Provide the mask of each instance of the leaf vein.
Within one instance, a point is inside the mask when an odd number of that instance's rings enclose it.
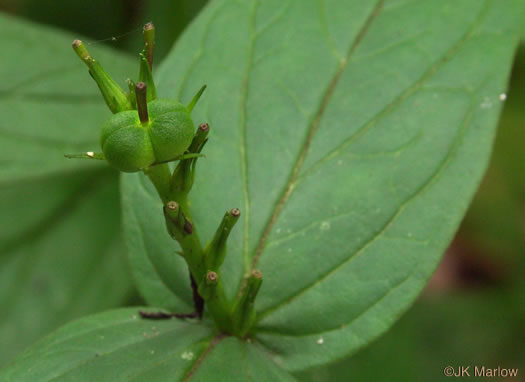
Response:
[[[441,57],[413,84],[400,93],[392,102],[387,105],[353,134],[334,149],[326,155],[321,158],[306,171],[302,175],[297,177],[297,184],[324,163],[338,156],[343,150],[354,142],[367,131],[376,126],[377,122],[389,114],[400,104],[406,99],[421,89],[426,82],[464,46],[472,37],[478,24],[480,23],[487,9],[486,5],[479,14],[477,19],[453,47],[449,50]]]
[[[405,200],[385,223],[382,228],[367,241],[354,253],[335,266],[311,284],[299,290],[284,301],[272,307],[266,309],[258,314],[259,321],[273,313],[290,302],[291,300],[303,295],[311,289],[325,281],[332,275],[338,272],[338,270],[364,252],[369,246],[382,237],[385,232],[394,224],[396,220],[410,203],[421,194],[429,187],[433,184],[437,182],[461,143],[461,139],[465,132],[473,112],[474,101],[473,100],[465,116],[461,126],[447,154],[431,176]]]
[[[146,338],[142,337],[137,341],[132,342],[124,344],[104,353],[93,354],[93,356],[88,358],[69,368],[65,370],[60,372],[60,374],[56,375],[51,379],[47,381],[49,382],[55,381],[59,378],[64,376],[68,373],[74,370],[82,367],[100,359],[105,356],[113,354],[120,350],[148,342],[157,339],[155,338]],[[165,336],[166,334],[177,331],[182,329],[177,326],[172,329],[166,331],[161,334]],[[51,354],[47,354],[43,357],[47,357]]]
[[[206,349],[202,352],[200,356],[196,361],[193,366],[186,375],[183,380],[183,382],[187,382],[190,381],[193,376],[205,359],[214,348],[220,341],[226,337],[225,335],[219,334],[218,333],[210,342],[210,343]]]
[[[337,325],[336,327],[320,331],[321,332],[312,332],[296,334],[279,332],[275,330],[262,328],[258,329],[258,333],[267,333],[272,335],[276,335],[288,337],[300,337],[315,336],[343,329],[343,328],[348,326],[355,322],[362,317],[368,312],[378,305],[397,289],[407,282],[411,279],[416,268],[415,266],[412,271],[405,277],[396,283],[383,293],[378,299],[368,306],[349,321],[342,324]]]
[[[306,158],[307,152],[311,142],[318,128],[326,108],[336,86],[347,64],[349,59],[353,54],[374,20],[380,12],[385,0],[379,0],[371,13],[362,25],[356,38],[349,49],[345,59],[339,66],[328,86],[320,106],[308,130],[305,142],[302,147],[282,194],[275,207],[265,228],[255,251],[255,255],[252,262],[252,269],[256,268],[260,257],[264,249],[265,243],[284,205],[292,193],[295,187],[295,182],[301,168]]]
[[[244,219],[243,255],[244,269],[246,273],[249,269],[249,255],[248,251],[249,243],[250,202],[249,195],[248,175],[247,142],[247,103],[249,92],[249,77],[252,69],[254,50],[256,38],[256,19],[257,9],[259,5],[259,1],[255,1],[252,10],[250,21],[250,42],[248,54],[248,59],[242,83],[241,93],[240,132],[240,145],[241,167],[242,189],[244,200],[244,209],[243,213]]]

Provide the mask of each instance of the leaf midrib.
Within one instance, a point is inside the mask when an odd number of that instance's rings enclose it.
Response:
[[[295,293],[280,304],[269,308],[262,312],[258,316],[258,321],[260,321],[291,301],[304,294],[336,272],[343,266],[354,259],[363,252],[386,232],[391,225],[393,224],[410,202],[423,193],[426,189],[439,180],[440,176],[448,166],[451,159],[459,148],[472,116],[473,111],[474,99],[471,104],[462,122],[461,127],[456,136],[447,154],[434,173],[407,199],[403,202],[383,227],[366,242],[356,252],[352,254],[341,263],[337,265],[313,283]],[[300,337],[321,334],[331,331],[337,330],[354,322],[379,303],[395,289],[399,287],[410,279],[417,268],[415,265],[411,272],[402,280],[392,287],[374,303],[348,322],[330,329],[314,333],[304,333],[295,336]],[[268,332],[281,335],[294,336],[290,334],[286,334],[274,331],[261,329],[260,332]]]
[[[51,382],[56,381],[67,375],[67,374],[86,366],[93,362],[98,360],[105,356],[108,356],[127,348],[131,348],[135,346],[144,344],[150,341],[157,340],[153,337],[148,338],[140,338],[136,341],[124,344],[108,351],[103,353],[97,353],[99,354],[88,358],[68,369],[60,372],[61,373],[46,382]],[[182,329],[176,326],[174,328],[165,331],[160,334],[164,336]]]
[[[192,345],[197,344],[201,342],[205,343],[208,342],[207,348],[199,353],[196,361],[191,366],[186,374],[182,376],[183,380],[181,381],[185,382],[189,375],[190,371],[197,367],[197,365],[202,358],[206,356],[205,352],[206,353],[210,351],[216,344],[216,338],[221,336],[216,334],[211,336],[205,337],[199,341],[195,341]],[[142,380],[145,374],[159,367],[164,365],[172,360],[173,353],[170,353],[162,359],[148,367],[133,375],[129,376],[129,381],[137,381]],[[219,340],[223,338],[221,337]]]
[[[417,268],[415,265],[411,272],[405,277],[394,284],[372,303],[347,322],[340,324],[333,328],[331,328],[317,332],[299,333],[284,333],[271,328],[258,328],[256,333],[282,336],[285,337],[293,337],[297,338],[302,337],[318,336],[343,329],[348,326],[353,324],[378,305],[390,295],[400,288],[414,277],[414,273]],[[259,337],[258,340],[262,342]]]
[[[247,142],[247,103],[249,91],[249,76],[252,66],[256,35],[256,15],[259,4],[259,0],[254,2],[250,17],[250,41],[246,68],[242,84],[241,94],[240,129],[240,145],[241,167],[242,190],[244,198],[244,214],[243,245],[242,247],[245,270],[245,272],[249,271],[249,233],[250,211],[250,204],[248,182]]]
[[[473,106],[474,100],[472,100],[469,108],[465,115],[462,128],[458,133],[447,154],[432,176],[407,199],[401,204],[393,215],[389,218],[384,226],[369,240],[360,248],[356,252],[322,276],[313,283],[299,290],[285,300],[278,304],[268,308],[258,314],[258,321],[260,321],[288,303],[290,300],[302,295],[334,273],[342,266],[350,261],[361,253],[389,228],[408,204],[412,200],[420,194],[429,186],[437,181],[441,173],[447,166],[451,158],[457,149],[465,132],[467,126],[473,112]],[[488,8],[489,1],[486,1],[478,16],[472,24],[458,41],[429,69],[415,85],[402,92],[400,96],[394,100],[395,101],[384,110],[390,110],[403,99],[416,90],[427,80],[445,63],[459,51],[464,44],[469,41],[486,12]],[[339,150],[344,146],[348,144],[347,140],[332,152]],[[373,125],[373,123],[366,123],[365,129]],[[352,141],[353,136],[348,140]]]
[[[342,61],[328,86],[324,96],[308,130],[306,137],[290,175],[279,200],[275,206],[256,248],[251,267],[252,269],[256,268],[265,246],[266,241],[284,206],[295,188],[295,182],[307,156],[308,149],[318,129],[321,120],[327,107],[336,86],[350,59],[363,39],[373,22],[382,10],[385,0],[378,0],[376,5],[359,30],[357,35],[349,49],[344,61]]]
[[[210,342],[207,348],[201,353],[199,357],[196,361],[193,366],[184,377],[183,382],[189,382],[200,366],[204,361],[205,359],[209,354],[222,339],[226,338],[226,336],[221,334],[217,334]]]

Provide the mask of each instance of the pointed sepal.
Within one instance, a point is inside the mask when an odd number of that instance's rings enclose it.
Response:
[[[90,74],[97,84],[102,95],[107,105],[113,114],[127,110],[131,110],[132,106],[126,94],[122,89],[104,70],[100,63],[94,59],[89,53],[83,42],[79,40],[75,40],[72,45],[75,52],[88,67]]]
[[[155,42],[155,28],[152,22],[146,23],[143,29],[144,45],[145,56],[149,65],[150,71],[152,71],[153,61]]]
[[[207,86],[208,85],[203,85],[187,106],[188,111],[191,113],[194,108],[205,90]]]
[[[133,109],[137,109],[136,98],[135,90],[136,84],[133,80],[129,79],[126,80],[128,87],[129,92],[128,94],[128,98],[130,102]]]
[[[104,160],[106,159],[104,154],[103,153],[89,152],[84,152],[86,153],[72,154],[66,154],[63,156],[69,159],[89,159],[100,160]]]
[[[147,84],[147,98],[148,102],[157,99],[156,87],[154,82],[152,72],[148,61],[146,57],[146,52],[144,51],[139,54],[140,61],[139,76],[139,81]]]

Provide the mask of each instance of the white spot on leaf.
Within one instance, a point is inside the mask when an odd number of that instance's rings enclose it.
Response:
[[[324,343],[324,339],[325,338],[321,337],[316,341],[318,345],[322,345]]]
[[[181,356],[182,359],[190,361],[193,360],[194,356],[194,353],[190,351],[185,351]]]
[[[504,93],[503,93],[499,95],[499,99],[502,101],[505,101],[507,97],[508,96]]]
[[[490,109],[493,105],[492,101],[487,97],[486,96],[480,106],[483,109]]]
[[[323,221],[320,226],[320,230],[322,231],[326,231],[330,229],[331,225],[330,226],[330,222],[326,221]]]

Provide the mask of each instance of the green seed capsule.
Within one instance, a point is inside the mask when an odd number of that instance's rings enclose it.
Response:
[[[139,171],[155,163],[170,161],[184,154],[192,141],[195,129],[189,110],[183,105],[175,101],[164,99],[156,99],[147,104],[148,121],[142,123],[136,111],[125,111],[115,114],[103,125],[101,135],[101,146],[107,160],[111,165],[121,171],[128,172]]]
[[[163,162],[171,160],[183,154],[190,145],[193,139],[195,128],[189,111],[185,106],[175,101],[163,99],[158,99],[148,103],[148,109],[151,121],[149,132],[155,155],[157,162]]]
[[[151,71],[152,67],[154,42],[154,26],[150,23],[144,27],[144,49],[140,56],[139,83],[128,80],[129,93],[125,93],[113,79],[105,72],[100,63],[91,57],[84,44],[79,40],[73,41],[73,49],[88,67],[90,73],[97,84],[109,108],[114,115],[103,125],[100,140],[103,154],[97,154],[97,159],[106,159],[110,165],[123,172],[134,172],[144,170],[153,165],[177,160],[181,160],[193,141],[195,130],[190,114],[207,86],[202,87],[187,106],[175,101],[166,99],[157,99],[156,89]],[[73,157],[95,158],[95,153],[82,155]]]

